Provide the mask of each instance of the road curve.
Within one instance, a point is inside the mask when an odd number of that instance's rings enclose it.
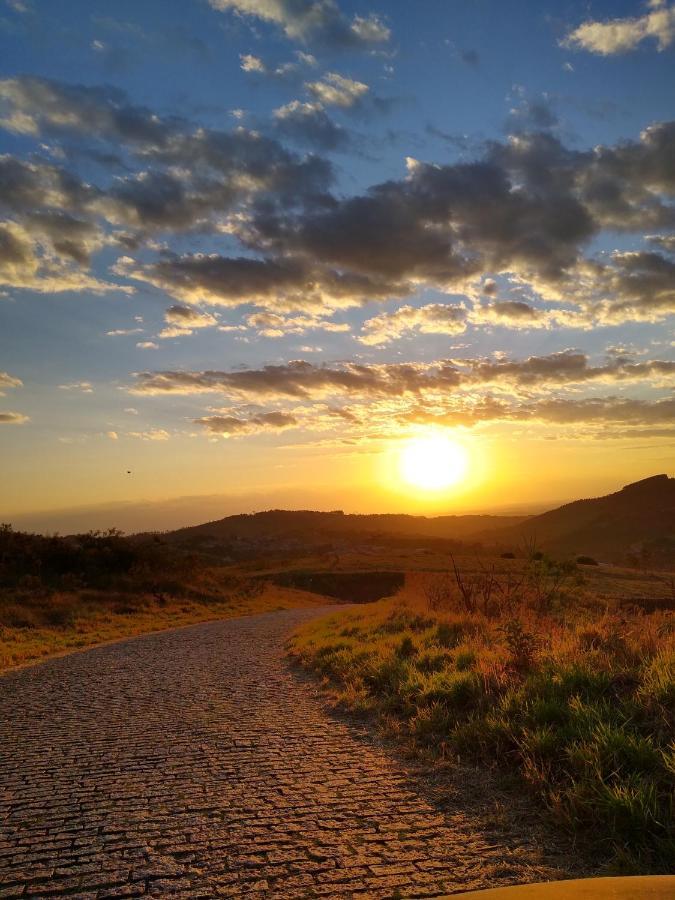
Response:
[[[441,812],[399,765],[364,732],[328,714],[312,682],[290,669],[284,657],[283,641],[291,628],[327,610],[293,610],[199,625],[128,640],[54,660],[0,677],[0,897],[99,898],[173,895],[193,898],[248,895],[270,897],[351,897],[431,896],[531,880],[537,875],[530,849],[512,841],[508,848],[475,826],[459,807]]]

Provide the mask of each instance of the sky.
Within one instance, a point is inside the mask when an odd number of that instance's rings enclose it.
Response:
[[[484,0],[142,0],[0,0],[0,517],[43,530],[82,527],[160,528],[272,507],[447,513],[536,509],[577,497],[594,496],[675,466],[675,4],[670,2],[539,2]],[[462,450],[466,474],[445,490],[424,490],[400,478],[400,448],[441,434]]]

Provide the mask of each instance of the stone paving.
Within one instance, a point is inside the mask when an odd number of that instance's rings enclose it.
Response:
[[[317,610],[295,610],[200,625],[129,640],[47,662],[0,678],[0,898],[109,898],[170,895],[182,897],[419,897],[529,880],[536,862],[529,847],[497,842],[458,808],[440,811],[399,765],[362,730],[329,715],[314,684],[289,668],[284,656],[284,639],[291,628],[317,614]]]

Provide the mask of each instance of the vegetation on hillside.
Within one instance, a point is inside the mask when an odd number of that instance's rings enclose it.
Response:
[[[445,761],[459,758],[493,768],[530,789],[558,824],[582,839],[598,860],[622,871],[670,872],[675,864],[675,617],[665,608],[647,613],[637,608],[612,608],[583,597],[573,567],[563,567],[539,554],[523,570],[505,576],[483,567],[468,575],[458,567],[444,575],[417,575],[397,597],[366,607],[354,608],[306,625],[293,639],[290,652],[305,666],[324,677],[341,708],[372,715],[414,753]]]
[[[210,619],[327,602],[324,598],[289,588],[280,587],[207,563],[204,559],[166,544],[161,537],[127,538],[115,530],[62,537],[15,532],[8,525],[0,526],[0,670],[55,654],[109,640]]]

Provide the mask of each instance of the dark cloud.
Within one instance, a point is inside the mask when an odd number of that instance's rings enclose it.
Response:
[[[0,155],[0,209],[19,214],[31,213],[42,208],[54,208],[59,210],[76,211],[84,210],[99,193],[96,189],[84,184],[74,176],[59,167],[43,163],[31,163],[19,160],[9,155]]]
[[[241,435],[246,435],[268,431],[282,431],[299,425],[296,417],[287,413],[273,411],[252,416],[247,418],[243,418],[233,415],[215,415],[195,419],[194,423],[202,426],[210,433],[224,436]]]
[[[309,146],[319,150],[327,151],[346,150],[350,148],[352,142],[349,134],[345,129],[330,118],[320,103],[305,103],[295,100],[275,110],[274,117],[275,130],[280,135],[296,143]]]
[[[477,50],[473,49],[466,49],[459,52],[459,57],[463,63],[469,66],[476,67],[480,64],[480,56]]]
[[[214,305],[235,306],[246,304],[274,307],[281,310],[323,306],[331,307],[352,306],[365,300],[404,295],[410,291],[410,285],[370,278],[360,274],[345,273],[315,266],[308,259],[287,257],[260,259],[199,254],[186,256],[167,256],[152,265],[138,266],[130,259],[123,259],[116,268],[117,274],[147,282],[188,303],[209,303]]]
[[[675,254],[675,235],[650,235],[647,239],[650,243],[656,246],[663,251],[670,254]]]
[[[30,421],[29,417],[21,413],[10,411],[3,412],[0,412],[0,424],[15,424],[19,425],[24,424]]]
[[[0,109],[6,108],[0,120],[5,127],[23,134],[55,133],[59,134],[74,132],[127,144],[160,146],[166,143],[179,127],[181,120],[162,119],[153,114],[148,108],[131,105],[124,91],[109,86],[95,87],[72,85],[46,79],[24,76],[0,81]]]
[[[615,253],[609,264],[599,263],[585,263],[580,273],[583,280],[584,299],[590,312],[600,321],[609,324],[617,324],[627,321],[657,321],[675,313],[675,261],[655,252],[636,252]]]
[[[512,132],[548,131],[556,128],[559,123],[559,118],[553,107],[551,98],[544,96],[532,99],[523,99],[511,109],[507,121],[507,129]]]
[[[590,241],[605,229],[629,231],[660,230],[659,247],[668,250],[668,230],[675,227],[675,122],[649,126],[638,139],[587,151],[570,150],[551,132],[519,133],[504,142],[492,142],[474,162],[436,165],[409,159],[407,177],[377,184],[358,196],[332,196],[333,170],[329,162],[319,156],[291,152],[276,139],[242,127],[228,131],[200,128],[180,117],[162,117],[129,101],[118,89],[65,85],[40,79],[13,78],[0,82],[4,125],[22,133],[67,132],[83,141],[104,140],[121,148],[135,169],[107,185],[89,186],[56,165],[0,157],[0,204],[22,229],[3,238],[16,267],[19,253],[33,273],[12,283],[33,284],[48,271],[47,257],[85,269],[93,252],[116,241],[132,251],[163,232],[225,231],[252,256],[168,256],[143,264],[123,259],[116,273],[148,281],[182,301],[236,304],[250,302],[281,310],[326,303],[328,307],[409,295],[422,285],[474,294],[477,280],[503,273],[547,298],[578,307],[577,320],[563,311],[558,315],[513,301],[480,308],[473,321],[523,324],[527,319],[541,327],[656,319],[672,313],[672,263],[658,253],[621,253],[612,258],[584,259]],[[274,124],[278,133],[310,146],[333,150],[348,148],[349,136],[325,113],[325,102],[348,104],[368,90],[366,85],[331,73],[312,84],[322,99],[310,104],[296,101],[278,109]]]
[[[504,168],[492,162],[436,166],[411,161],[409,177],[404,181],[383,183],[372,188],[366,195],[345,199],[323,212],[309,211],[300,218],[262,214],[255,219],[250,233],[253,244],[263,249],[307,254],[315,259],[372,275],[399,279],[409,278],[442,285],[456,283],[483,270],[515,270],[524,274],[536,273],[553,281],[561,277],[564,269],[574,263],[581,247],[595,232],[594,222],[574,194],[554,189],[536,191],[515,185]]]

